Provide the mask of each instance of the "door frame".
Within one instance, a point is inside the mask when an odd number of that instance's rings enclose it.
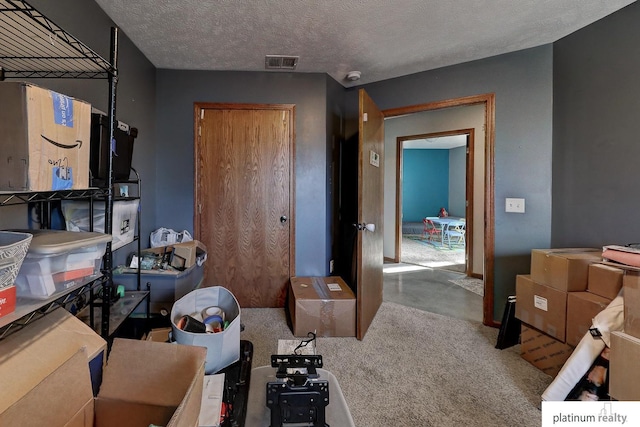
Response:
[[[484,204],[484,259],[483,278],[484,286],[483,309],[483,325],[498,327],[499,323],[494,320],[494,268],[495,246],[495,234],[494,175],[495,115],[495,93],[477,95],[451,99],[416,105],[383,110],[385,118],[398,116],[453,107],[483,104],[485,108],[485,145]]]
[[[465,161],[465,218],[474,218],[473,213],[474,163],[474,139],[475,129],[470,128],[398,137],[396,151],[396,192],[395,257],[394,262],[399,263],[401,258],[402,224],[402,217],[403,163],[404,159],[403,150],[403,142],[412,140],[445,137],[449,136],[466,135],[467,137]],[[468,276],[473,276],[473,237],[465,239],[465,274]],[[473,220],[471,221],[466,221],[466,236],[473,236]]]
[[[296,186],[295,177],[295,156],[296,138],[295,125],[296,121],[295,112],[295,104],[262,104],[226,103],[194,102],[194,182],[193,186],[194,190],[194,216],[193,220],[194,226],[194,237],[199,238],[201,233],[200,226],[198,219],[201,209],[198,203],[200,197],[198,184],[199,180],[199,156],[201,148],[201,136],[199,128],[199,122],[203,111],[207,109],[228,110],[288,110],[290,119],[289,128],[289,228],[289,277],[295,277],[295,253],[296,207],[295,190]]]

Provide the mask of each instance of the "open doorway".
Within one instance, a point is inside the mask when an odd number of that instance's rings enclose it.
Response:
[[[473,220],[467,225],[467,218],[473,218],[473,204],[467,202],[473,188],[473,162],[474,128],[435,133],[403,136],[397,138],[397,184],[396,197],[397,217],[401,219],[401,228],[396,254],[400,262],[419,265],[431,268],[440,268],[471,275],[473,258],[468,256],[472,251],[473,239],[466,240],[467,232],[473,236]]]
[[[469,254],[471,270],[470,276],[482,278],[484,291],[482,299],[483,323],[490,326],[498,326],[493,318],[494,306],[493,282],[494,278],[494,183],[493,173],[495,126],[495,94],[484,94],[392,109],[384,110],[385,120],[385,151],[387,159],[397,158],[397,136],[413,134],[443,132],[453,129],[470,128],[475,129],[475,145],[473,151],[473,171],[474,183],[468,194],[468,202],[474,212],[467,217],[467,224],[472,221],[473,233],[467,232],[467,242],[471,241],[473,245],[472,253]],[[398,261],[396,249],[401,235],[402,220],[397,213],[396,198],[396,173],[397,163],[387,162],[385,173],[385,224],[384,255],[386,259]],[[407,130],[404,120],[435,123],[435,117],[450,113],[471,111],[466,109],[479,109],[479,124],[470,126],[455,119],[447,123],[439,122],[440,127],[415,132]]]

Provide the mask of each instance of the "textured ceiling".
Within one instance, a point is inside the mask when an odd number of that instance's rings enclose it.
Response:
[[[296,72],[327,73],[346,87],[373,82],[551,43],[633,2],[627,0],[337,0],[95,0],[157,68],[205,70],[264,71],[265,54],[300,56]],[[357,83],[345,80],[346,73],[353,70],[361,71],[362,77]]]

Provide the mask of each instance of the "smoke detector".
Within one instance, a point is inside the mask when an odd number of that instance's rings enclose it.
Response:
[[[360,79],[361,77],[361,72],[359,71],[351,71],[347,73],[346,78],[347,80],[352,81],[356,81]]]

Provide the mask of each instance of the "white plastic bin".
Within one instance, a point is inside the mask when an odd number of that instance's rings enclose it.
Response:
[[[56,230],[28,230],[33,236],[29,249],[16,279],[17,295],[30,298],[45,299],[57,292],[62,291],[89,277],[99,274],[102,258],[106,250],[106,243],[112,240],[110,235],[94,232],[75,232]]]
[[[122,200],[114,201],[113,210],[113,232],[112,251],[134,241],[136,230],[137,216],[139,208],[139,200]],[[61,206],[66,225],[67,231],[89,231],[89,203],[85,202],[71,201],[63,201]],[[93,231],[102,233],[104,232],[105,212],[105,204],[100,201],[93,202],[94,216],[94,224]]]

